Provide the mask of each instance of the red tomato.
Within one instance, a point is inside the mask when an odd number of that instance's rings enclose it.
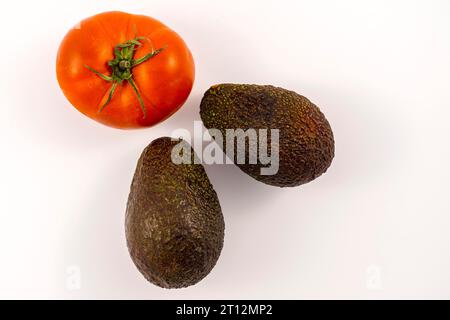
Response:
[[[195,70],[192,54],[180,36],[160,22],[150,17],[119,12],[107,12],[88,18],[69,31],[62,42],[58,52],[56,70],[59,84],[65,95],[72,105],[85,115],[99,122],[112,127],[126,129],[152,126],[166,119],[180,108],[189,96],[193,85]]]

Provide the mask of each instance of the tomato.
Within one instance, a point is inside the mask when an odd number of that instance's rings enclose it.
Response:
[[[56,72],[59,84],[64,94],[73,106],[87,116],[99,122],[112,127],[125,129],[140,128],[154,125],[166,119],[180,108],[189,96],[193,85],[195,70],[192,54],[185,43],[179,35],[160,22],[150,17],[119,12],[106,12],[86,19],[69,31],[61,43],[57,56]]]

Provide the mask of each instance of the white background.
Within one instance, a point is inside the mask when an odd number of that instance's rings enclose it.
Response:
[[[449,125],[450,113],[450,1],[143,1],[16,1],[4,3],[0,14],[1,45],[0,56],[0,144],[0,298],[137,298],[141,299],[256,298],[450,298],[450,207],[448,183],[450,179]],[[155,138],[168,135],[176,128],[193,129],[193,120],[197,120],[201,96],[210,85],[223,82],[273,84],[297,91],[319,105],[332,125],[336,140],[336,157],[328,173],[310,184],[292,189],[279,189],[258,183],[232,166],[211,166],[207,171],[220,199],[226,222],[225,246],[217,265],[209,276],[196,286],[181,290],[164,290],[146,282],[133,265],[126,248],[124,232],[124,216],[129,187],[138,157],[145,146]],[[197,77],[193,92],[185,106],[169,120],[153,128],[137,131],[121,131],[102,126],[79,114],[62,95],[55,78],[55,57],[60,42],[67,31],[84,17],[108,10],[120,10],[154,16],[176,30],[187,42],[195,57]],[[73,276],[79,272],[80,287],[74,286]]]

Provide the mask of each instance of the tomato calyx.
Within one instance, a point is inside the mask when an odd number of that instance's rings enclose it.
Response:
[[[148,112],[147,111],[138,88],[133,78],[132,69],[161,53],[166,47],[155,50],[138,59],[134,59],[135,51],[142,45],[141,41],[147,39],[144,37],[136,37],[136,38],[129,40],[114,47],[114,59],[107,62],[112,71],[112,75],[105,75],[85,64],[86,68],[104,80],[112,83],[106,102],[98,110],[99,113],[109,104],[113,97],[117,86],[122,84],[124,81],[128,81],[136,94],[140,104],[145,119]]]

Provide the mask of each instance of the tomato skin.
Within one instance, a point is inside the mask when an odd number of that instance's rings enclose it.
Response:
[[[74,107],[87,116],[103,124],[120,129],[132,129],[152,126],[166,119],[180,108],[185,102],[191,92],[195,76],[195,68],[192,54],[180,36],[160,22],[150,17],[119,12],[105,12],[86,19],[69,31],[61,43],[57,56],[56,71],[59,84],[64,94]],[[148,38],[135,52],[134,59],[138,59],[160,48],[165,48],[162,52],[145,62],[132,69],[133,78],[138,88],[147,112],[144,114],[136,94],[128,81],[124,81],[117,87],[111,101],[99,112],[101,105],[106,99],[112,86],[111,82],[106,81],[88,69],[86,65],[106,75],[111,75],[111,69],[108,65],[108,61],[114,59],[114,46],[135,38],[136,36]]]

